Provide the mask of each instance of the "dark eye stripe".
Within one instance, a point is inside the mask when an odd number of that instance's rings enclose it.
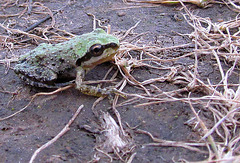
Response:
[[[77,66],[81,66],[81,64],[82,62],[90,60],[92,57],[91,53],[88,52],[84,57],[77,59],[76,64]]]
[[[93,55],[90,51],[91,51],[91,47],[89,53],[88,51],[84,57],[80,58],[76,61],[76,65],[79,66],[81,66],[81,63],[89,60],[93,57],[101,56],[99,55]],[[96,44],[91,46],[92,47],[96,45],[97,45],[101,46],[102,50],[101,48],[102,52],[106,49],[111,48],[116,48],[119,46],[115,43],[110,43],[105,45]]]

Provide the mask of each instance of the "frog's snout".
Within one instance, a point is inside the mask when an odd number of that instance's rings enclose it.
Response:
[[[105,47],[106,48],[111,48],[117,50],[119,48],[119,44],[113,43],[108,43],[110,44],[106,44]]]
[[[113,48],[119,48],[119,45],[115,43],[110,43],[110,46]]]

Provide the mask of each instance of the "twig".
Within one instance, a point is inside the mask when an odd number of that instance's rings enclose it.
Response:
[[[182,147],[190,150],[197,151],[202,153],[206,153],[203,151],[202,151],[199,149],[195,147],[189,146],[192,145],[198,146],[201,145],[202,147],[202,143],[188,143],[173,141],[164,140],[160,139],[154,137],[150,132],[139,129],[137,129],[136,132],[139,133],[145,134],[149,136],[150,136],[153,141],[157,143],[152,143],[144,144],[144,146],[149,146],[147,145],[154,146],[167,146],[178,147]],[[205,144],[204,145],[205,147]]]
[[[33,163],[33,162],[37,156],[38,154],[39,153],[46,148],[52,144],[56,141],[68,131],[70,130],[70,126],[76,118],[84,106],[82,104],[77,110],[73,116],[67,124],[61,131],[59,134],[58,134],[52,139],[43,145],[35,151],[30,160],[29,163]]]
[[[0,27],[4,28],[4,29],[13,33],[17,33],[29,36],[31,38],[40,39],[38,40],[50,41],[47,39],[45,39],[36,35],[27,33],[27,32],[22,31],[18,29],[11,29],[7,27],[3,26],[4,25],[0,23]]]
[[[38,93],[31,97],[34,98],[38,96],[47,95],[52,95],[62,91],[66,90],[75,86],[75,84],[70,84],[70,85],[60,88],[57,89],[57,90],[50,92],[42,92]]]
[[[24,107],[18,111],[6,117],[2,118],[0,118],[0,121],[2,121],[10,118],[23,111],[31,104],[34,99],[33,97],[28,104]]]
[[[28,15],[30,15],[32,10],[32,0],[29,0],[28,3],[28,12],[27,10]],[[26,32],[27,32],[27,31],[26,30]]]
[[[97,151],[107,156],[110,160],[111,163],[113,160],[112,156],[110,155],[106,152],[98,148],[95,148]]]
[[[35,23],[23,31],[26,32],[27,32],[33,29],[42,23],[48,20],[49,19],[53,17],[49,15],[46,16],[46,17]],[[53,15],[57,14],[58,12],[59,11],[55,11],[54,13],[53,11]]]
[[[74,84],[72,84],[65,87],[61,88],[60,88],[52,92],[46,92],[48,93],[44,92],[41,92],[34,95],[32,97],[29,103],[24,107],[18,111],[6,117],[2,118],[0,118],[0,121],[2,121],[10,118],[23,111],[30,105],[37,96],[46,95],[51,95],[55,94],[64,90],[66,90],[74,86]]]
[[[123,36],[119,38],[119,40],[123,40],[128,34],[129,36],[129,34],[131,31],[132,30],[138,26],[138,25],[141,21],[140,19],[136,24],[126,31],[124,35]]]

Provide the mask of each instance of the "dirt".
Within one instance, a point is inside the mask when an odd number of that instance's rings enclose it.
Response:
[[[0,162],[28,162],[35,150],[58,134],[82,103],[85,107],[71,126],[70,131],[63,136],[53,144],[41,152],[37,157],[35,162],[86,162],[92,160],[94,155],[96,142],[95,137],[80,128],[82,125],[89,124],[93,121],[98,121],[90,109],[97,97],[86,96],[73,88],[51,96],[43,96],[36,98],[34,102],[24,111],[9,119],[0,122]],[[127,30],[133,26],[139,21],[141,21],[134,31],[138,33],[148,32],[143,37],[145,42],[156,42],[163,47],[173,46],[191,42],[188,37],[178,35],[177,33],[188,34],[193,30],[184,19],[181,14],[184,13],[180,5],[158,5],[154,7],[136,7],[124,4],[121,0],[116,1],[112,0],[106,1],[102,0],[94,1],[74,1],[70,4],[65,1],[42,1],[41,2],[52,10],[57,10],[62,8],[62,11],[55,15],[56,26],[77,35],[92,31],[92,18],[85,13],[90,13],[95,14],[98,19],[106,20],[106,23],[111,25],[112,32]],[[169,102],[140,107],[135,107],[136,104],[131,104],[117,108],[121,116],[125,128],[127,123],[132,127],[137,126],[138,129],[146,130],[151,133],[156,137],[166,140],[189,142],[196,142],[200,139],[200,135],[189,126],[184,123],[194,116],[188,104],[180,102]],[[4,63],[0,65],[0,89],[12,92],[19,90],[15,95],[0,92],[0,117],[4,117],[13,113],[21,109],[30,101],[30,97],[36,93],[50,90],[31,87],[24,84],[16,75],[12,69],[15,63],[11,63],[11,67],[8,71]],[[132,162],[173,162],[182,159],[190,161],[199,161],[208,158],[208,154],[192,151],[185,148],[166,146],[142,146],[143,144],[153,142],[148,135],[133,133],[133,139],[136,146],[134,151],[136,154]],[[224,20],[234,19],[237,14],[223,5],[217,4],[211,6],[205,9],[189,4],[187,6],[193,13],[203,17],[210,17],[213,22]],[[200,63],[200,72],[203,80],[209,79],[214,83],[218,83],[220,79],[219,72],[214,70],[214,61],[205,56]],[[166,72],[161,70],[143,68],[135,68],[132,73],[135,78],[140,81],[158,77]],[[45,16],[43,15],[34,14],[28,19],[24,19],[16,17],[6,18],[1,18],[0,22],[15,20],[17,25],[13,28],[24,30],[34,22]],[[86,80],[93,80],[102,79],[112,64],[104,63],[93,70],[88,74]],[[32,46],[11,51],[5,50],[0,51],[1,59],[12,56],[12,52],[16,56],[23,54],[37,46],[32,44]],[[159,57],[164,58],[179,56],[188,52],[192,51],[192,47],[188,47],[177,50],[173,50],[164,51]],[[164,64],[179,65],[186,67],[194,64],[194,58],[188,57],[174,62],[162,63]],[[180,85],[175,85],[168,82],[159,82],[156,84],[162,91],[168,91],[183,87]],[[116,118],[110,108],[109,101],[106,99],[99,104],[96,109],[107,111],[115,118]],[[18,6],[6,7],[0,14],[12,14],[20,12],[24,9]],[[123,92],[134,92],[141,93],[140,89],[135,89],[132,85],[127,85]],[[207,112],[203,112],[207,118],[211,119],[211,114]],[[39,26],[49,25],[51,21],[49,20]],[[203,109],[200,105],[194,107],[198,109]],[[7,34],[3,29],[0,29],[1,33]],[[200,96],[201,94],[196,92],[194,96]],[[119,73],[118,78],[123,78]],[[235,82],[234,76],[231,82]],[[144,102],[140,100],[137,104]],[[20,5],[24,1],[19,1]],[[120,162],[120,160],[115,160],[115,162]],[[126,100],[121,98],[120,101]],[[25,14],[25,18],[29,17]],[[180,20],[176,19],[177,16]],[[207,149],[201,149],[207,151]]]

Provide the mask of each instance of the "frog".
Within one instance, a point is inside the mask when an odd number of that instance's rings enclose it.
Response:
[[[97,87],[84,84],[83,83],[85,75],[96,66],[104,62],[108,61],[113,60],[120,46],[119,39],[115,36],[109,34],[100,28],[97,28],[91,32],[82,35],[76,36],[67,41],[55,44],[49,44],[45,43],[39,44],[39,46],[25,54],[21,55],[17,63],[14,68],[14,72],[27,84],[35,87],[46,88],[59,88],[71,84],[75,83],[75,88],[81,91],[82,93],[95,96],[101,96],[110,94],[112,89],[99,88]]]

